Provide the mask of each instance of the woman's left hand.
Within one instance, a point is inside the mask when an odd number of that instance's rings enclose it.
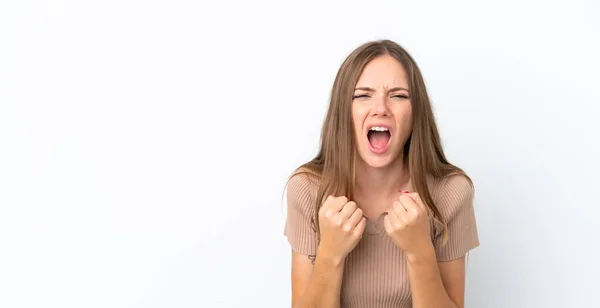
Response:
[[[433,249],[433,245],[431,241],[430,232],[429,210],[424,204],[417,193],[402,193],[398,200],[394,202],[388,213],[384,218],[384,226],[387,233],[396,245],[403,250],[409,259],[425,255],[430,255]]]

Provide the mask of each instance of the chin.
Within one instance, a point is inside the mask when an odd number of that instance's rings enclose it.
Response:
[[[388,154],[389,155],[373,154],[368,149],[362,153],[359,153],[361,160],[369,167],[379,169],[385,168],[393,164],[395,156]]]

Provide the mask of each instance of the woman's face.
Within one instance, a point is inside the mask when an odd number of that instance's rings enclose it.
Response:
[[[368,165],[375,168],[386,167],[397,158],[402,151],[405,143],[412,131],[412,111],[406,73],[402,65],[395,58],[385,55],[374,59],[366,65],[360,76],[354,91],[354,96],[352,106],[352,116],[355,129],[358,156]]]

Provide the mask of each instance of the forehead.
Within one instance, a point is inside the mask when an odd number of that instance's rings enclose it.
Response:
[[[375,88],[382,87],[396,87],[400,86],[408,88],[407,75],[405,70],[401,63],[390,55],[385,55],[375,58],[366,65],[361,74],[357,83],[357,88],[362,86]]]

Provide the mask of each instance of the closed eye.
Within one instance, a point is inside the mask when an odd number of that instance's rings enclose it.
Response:
[[[367,98],[371,96],[368,94],[358,94],[353,96],[354,99],[361,98]],[[406,95],[402,94],[398,95],[395,95],[391,97],[393,98],[406,99],[410,98]]]

